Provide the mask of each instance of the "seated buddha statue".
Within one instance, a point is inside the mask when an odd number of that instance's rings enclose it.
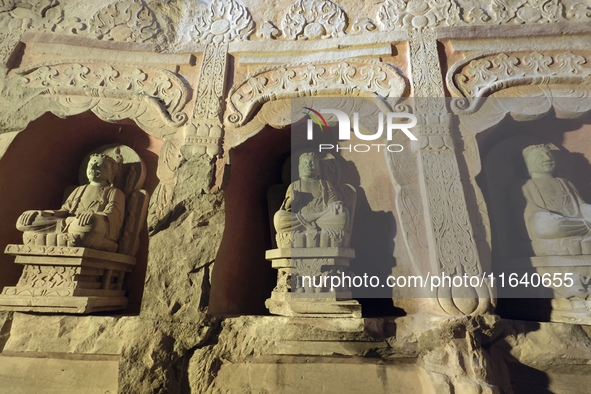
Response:
[[[591,254],[591,204],[585,203],[572,183],[565,179],[553,176],[556,165],[552,152],[556,147],[550,144],[528,146],[522,152],[531,178],[520,188],[526,201],[524,216],[526,229],[535,255],[568,255]]]
[[[86,172],[89,183],[78,187],[72,192],[59,210],[32,210],[24,212],[18,219],[16,225],[17,229],[24,232],[23,239],[24,244],[85,247],[112,252],[116,252],[125,213],[125,197],[123,192],[112,185],[114,179],[117,174],[119,163],[110,156],[103,154],[92,154],[89,160]]]
[[[273,220],[277,235],[277,242],[279,247],[303,247],[328,246],[328,242],[322,242],[318,245],[318,236],[324,235],[324,238],[343,239],[343,234],[348,225],[349,213],[343,202],[339,200],[335,187],[327,180],[321,179],[319,161],[315,153],[304,153],[299,158],[299,163],[298,167],[300,179],[290,184],[280,210],[275,213]],[[299,243],[294,240],[303,235],[307,237],[305,241]],[[337,243],[333,242],[331,246],[341,246]]]

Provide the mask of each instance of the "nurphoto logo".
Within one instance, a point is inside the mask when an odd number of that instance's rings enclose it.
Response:
[[[331,114],[336,116],[338,123],[338,137],[339,141],[346,141],[351,139],[351,128],[357,138],[364,141],[374,141],[382,138],[385,122],[386,138],[390,142],[393,138],[393,132],[397,130],[401,131],[411,140],[416,141],[417,139],[409,129],[417,125],[417,119],[415,115],[408,113],[403,113],[389,112],[385,114],[381,112],[378,115],[378,124],[377,131],[373,134],[363,134],[359,128],[359,113],[353,112],[353,122],[345,112],[334,109],[322,109],[318,111],[308,107],[303,107],[304,113],[309,116],[307,123],[307,139],[312,141],[314,132],[314,123],[323,131],[329,127],[325,117],[321,114]],[[333,149],[337,151],[344,150],[359,152],[370,152],[374,146],[379,153],[383,148],[389,152],[402,152],[403,146],[399,144],[359,144],[344,146],[329,144],[319,144],[319,152]],[[400,123],[401,118],[410,121],[404,123]]]

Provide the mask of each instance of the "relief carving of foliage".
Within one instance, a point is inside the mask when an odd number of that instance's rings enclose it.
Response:
[[[41,32],[52,32],[64,34],[89,35],[105,40],[143,42],[155,39],[162,32],[154,14],[142,0],[121,0],[111,4],[98,11],[88,22],[78,18],[66,16],[63,9],[57,0],[22,1],[10,0],[0,0],[0,29],[5,28],[16,31],[23,31],[29,29]]]
[[[444,25],[453,25],[458,23],[460,19],[460,10],[458,6],[455,2],[447,0],[431,0],[427,1],[421,0],[385,0],[378,12],[378,20],[382,26],[382,30],[392,30],[396,28],[409,27],[417,28],[434,27]]]
[[[436,242],[438,259],[443,272],[449,275],[467,273],[472,276],[480,273],[479,260],[474,242],[471,224],[465,204],[466,204],[457,166],[456,158],[448,152],[438,152],[425,152],[421,154],[425,172],[425,182],[429,199],[431,220]]]
[[[178,132],[188,119],[187,113],[183,111],[189,97],[188,90],[183,80],[168,70],[155,67],[139,69],[135,66],[120,64],[107,65],[90,61],[76,63],[45,63],[23,70],[10,79],[0,81],[0,106],[6,109],[0,118],[0,128],[6,131],[19,131],[25,128],[28,123],[46,112],[51,112],[61,117],[70,116],[91,110],[100,118],[107,121],[116,121],[124,119],[132,119],[142,128],[151,134],[162,138]]]
[[[154,14],[146,5],[142,0],[124,0],[112,4],[98,11],[92,18],[90,22],[92,32],[97,38],[106,40],[144,42],[154,38],[161,32],[161,30]]]
[[[95,64],[86,62],[85,65],[68,63],[37,66],[21,72],[18,77],[23,87],[34,89],[49,88],[67,95],[112,96],[132,95],[152,97],[159,101],[166,109],[172,120],[179,120],[187,115],[181,112],[188,99],[188,93],[185,83],[168,70],[153,68],[142,70],[131,66]]]
[[[270,21],[265,21],[259,29],[256,36],[262,39],[275,39],[283,33]]]
[[[191,38],[197,42],[205,44],[247,40],[255,29],[255,25],[250,14],[246,8],[234,0],[221,0],[217,1],[213,1],[209,7],[200,15],[196,16],[194,25],[190,34]]]
[[[347,16],[341,7],[337,4],[328,0],[300,0],[293,5],[285,16],[282,23],[283,33],[286,39],[292,40],[301,39],[313,39],[337,37],[344,35],[344,31],[347,26]]]
[[[514,1],[500,0],[489,0],[485,1],[463,0],[456,1],[448,0],[384,0],[378,12],[377,18],[383,30],[391,30],[401,28],[418,28],[448,26],[459,26],[469,24],[475,24],[484,25],[549,23],[571,21],[589,21],[591,17],[591,6],[582,2],[568,3],[558,0],[518,0]]]
[[[223,101],[223,91],[226,71],[227,51],[228,51],[227,44],[213,44],[208,46],[204,53],[198,87],[196,94],[197,95],[194,114],[194,118],[207,119],[219,119]]]
[[[570,81],[579,82],[591,75],[591,67],[585,57],[571,52],[567,52],[549,55],[536,52],[528,54],[502,54],[471,60],[468,64],[462,63],[452,66],[446,78],[446,82],[450,91],[456,96],[461,98],[452,101],[452,106],[459,111],[473,111],[481,98],[503,89],[513,86],[529,84],[547,84]]]
[[[75,288],[75,278],[80,272],[80,268],[78,267],[50,266],[26,265],[24,268],[22,275],[17,286],[22,287],[55,288],[53,287]]]
[[[265,68],[254,73],[247,77],[245,81],[235,86],[229,93],[228,104],[227,122],[235,127],[244,125],[254,109],[264,102],[292,97],[314,96],[321,92],[325,94],[354,96],[374,94],[383,97],[400,97],[405,88],[405,83],[395,69],[385,64],[358,60],[352,60],[345,62],[328,64],[281,66]]]
[[[71,33],[76,34],[80,33],[86,29],[87,25],[77,18],[70,18],[66,17],[57,0],[24,1],[8,0],[0,0],[0,29],[5,28],[19,34],[28,29],[32,29],[36,31],[45,32]]]

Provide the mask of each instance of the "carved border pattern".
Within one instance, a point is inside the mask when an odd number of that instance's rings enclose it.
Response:
[[[501,0],[490,0],[483,2],[477,2],[442,0],[385,0],[378,11],[377,19],[382,30],[391,30],[403,28],[423,28],[449,26],[477,25],[520,24],[534,24],[573,21],[589,21],[591,17],[591,7],[583,2],[578,2],[567,5],[561,0],[519,0],[512,2]]]
[[[427,194],[429,198],[429,209],[432,227],[437,247],[438,260],[444,273],[448,275],[468,273],[470,275],[476,275],[481,273],[478,264],[478,255],[474,244],[471,226],[466,206],[455,155],[450,149],[431,152],[421,152],[421,160],[423,164]]]
[[[202,63],[195,101],[195,106],[192,124],[185,129],[185,142],[195,146],[193,153],[201,154],[206,153],[212,157],[218,155],[220,150],[220,142],[223,133],[221,119],[223,108],[224,89],[227,71],[228,45],[224,43],[218,44],[207,44]]]
[[[528,84],[541,85],[546,85],[554,83],[583,83],[591,74],[591,67],[588,60],[583,56],[570,52],[549,55],[535,52],[530,54],[509,54],[503,53],[479,58],[467,59],[452,66],[446,77],[447,86],[454,96],[461,97],[452,101],[452,108],[456,113],[469,114],[477,110],[483,98],[508,87]]]
[[[227,123],[233,127],[243,126],[249,119],[253,111],[265,102],[296,97],[314,96],[321,92],[330,95],[365,96],[370,94],[385,97],[400,97],[405,90],[405,82],[395,69],[387,64],[358,60],[351,60],[346,62],[313,65],[309,64],[268,67],[257,71],[247,77],[244,81],[233,88],[228,95],[228,109],[225,119]]]
[[[194,115],[195,118],[212,119],[218,119],[220,115],[220,111],[223,101],[223,91],[225,80],[228,46],[223,44],[212,44],[207,46],[206,51],[204,52],[197,90]]]
[[[10,0],[5,0],[4,7],[0,7],[0,28],[23,31],[29,29],[41,32],[52,32],[88,36],[99,39],[121,41],[146,42],[164,36],[160,35],[162,31],[153,12],[143,0],[120,0],[101,9],[88,21],[66,16],[61,6],[57,0],[44,0],[36,1],[32,0],[17,2]]]
[[[2,295],[19,296],[40,297],[51,296],[65,297],[73,295],[75,289],[61,288],[63,287],[53,288],[35,288],[27,287],[29,288],[13,287],[4,287],[4,290],[2,291]]]
[[[7,254],[36,254],[64,256],[83,256],[84,252],[84,248],[74,247],[48,246],[29,245],[19,244],[9,244],[4,252]]]
[[[437,49],[435,33],[433,29],[425,29],[420,31],[414,30],[409,32],[409,40],[411,55],[411,65],[413,80],[413,97],[423,98],[415,103],[419,105],[428,105],[424,110],[428,111],[436,110],[438,113],[445,109],[442,98],[445,97],[443,86],[441,82],[441,70],[439,62],[439,57]],[[433,100],[424,100],[427,98],[433,98]]]
[[[76,284],[75,280],[77,275],[81,273],[81,268],[79,267],[31,265],[25,265],[21,276],[17,285],[17,287],[45,288],[45,289],[57,287],[62,288],[75,288]]]
[[[95,63],[86,60],[78,63],[73,62],[41,64],[19,71],[18,75],[21,79],[21,86],[33,89],[41,89],[50,94],[77,96],[92,96],[122,99],[126,99],[130,96],[146,96],[157,100],[163,104],[171,121],[175,123],[183,123],[186,119],[187,115],[181,111],[188,100],[188,89],[180,78],[166,69],[153,67],[141,69],[131,65]]]
[[[59,116],[71,115],[91,110],[104,120],[113,121],[129,118],[134,120],[145,130],[161,137],[174,133],[188,120],[188,116],[183,110],[189,97],[189,92],[183,81],[175,74],[165,69],[154,67],[144,67],[140,69],[133,65],[119,64],[106,64],[86,60],[78,62],[49,62],[40,64],[18,71],[17,75],[7,80],[0,81],[0,102],[11,102],[12,111],[3,113],[0,123],[4,129],[16,131],[21,130],[33,119],[48,111],[52,112]],[[50,100],[43,104],[42,100]]]

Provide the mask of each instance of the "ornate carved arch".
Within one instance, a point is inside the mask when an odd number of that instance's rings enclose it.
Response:
[[[157,175],[161,183],[155,193],[154,202],[155,215],[152,219],[157,222],[166,216],[171,191],[176,182],[175,171],[180,162],[180,147],[183,136],[183,129],[189,118],[185,107],[190,97],[189,88],[177,74],[162,68],[151,66],[146,67],[127,64],[108,64],[90,60],[62,62],[47,62],[15,70],[4,79],[0,79],[0,104],[4,109],[0,117],[0,131],[5,132],[12,132],[10,140],[32,121],[49,112],[61,117],[71,116],[90,110],[101,119],[110,122],[131,118],[142,130],[151,135],[165,140],[159,159]]]
[[[525,53],[480,53],[469,56],[451,66],[446,77],[447,87],[454,97],[451,104],[453,111],[459,115],[468,115],[478,111],[485,98],[510,87],[528,85],[540,85],[589,84],[589,76],[591,76],[591,65],[584,54],[569,51],[560,53],[553,52],[545,53],[541,52]]]
[[[168,70],[156,67],[142,67],[126,64],[107,64],[89,60],[82,60],[78,62],[45,62],[17,70],[0,83],[1,99],[5,103],[0,125],[4,131],[18,131],[24,129],[28,123],[46,112],[51,112],[60,117],[76,114],[90,110],[105,121],[116,121],[128,118],[134,120],[143,130],[157,137],[164,137],[175,133],[189,119],[184,109],[189,97],[189,89],[181,78]]]
[[[245,80],[235,85],[229,92],[224,120],[226,125],[226,146],[231,147],[238,145],[257,133],[267,124],[277,127],[283,127],[291,123],[291,112],[288,99],[300,97],[372,97],[381,98],[385,106],[388,98],[399,99],[406,89],[406,83],[394,67],[384,63],[352,59],[348,61],[322,64],[301,64],[263,68],[247,76]]]

